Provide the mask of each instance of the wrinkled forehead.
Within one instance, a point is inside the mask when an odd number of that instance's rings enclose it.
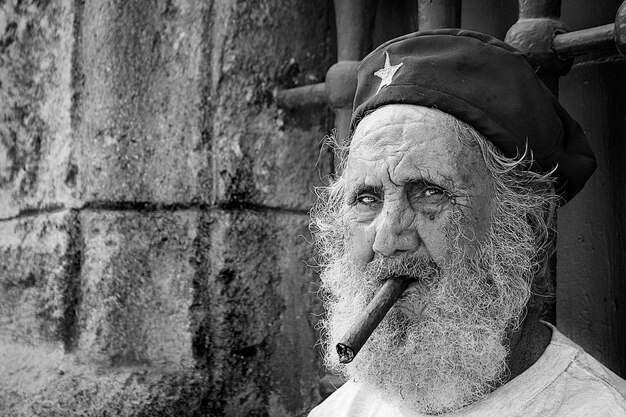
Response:
[[[392,183],[399,183],[405,180],[419,178],[425,176],[442,178],[457,187],[469,190],[478,183],[491,184],[491,177],[479,146],[466,138],[464,123],[457,120],[452,116],[435,109],[412,105],[394,104],[379,108],[365,117],[356,128],[351,142],[344,172],[345,180],[349,183],[380,181],[388,176]]]
[[[414,105],[398,104],[392,104],[381,107],[370,113],[361,120],[354,133],[352,143],[355,138],[366,136],[383,127],[388,126],[400,126],[410,124],[419,124],[425,127],[440,128],[452,128],[456,119],[452,116],[441,111],[431,108]]]
[[[394,104],[381,107],[364,117],[358,125],[354,133],[350,144],[348,162],[352,159],[368,156],[375,159],[376,155],[383,156],[391,152],[397,153],[422,152],[426,151],[430,148],[443,148],[442,151],[449,153],[451,158],[461,157],[462,152],[466,145],[461,143],[457,127],[459,122],[452,116],[435,109],[413,105]]]

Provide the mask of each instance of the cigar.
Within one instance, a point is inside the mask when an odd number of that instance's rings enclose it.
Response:
[[[393,305],[397,301],[413,280],[407,276],[396,276],[386,280],[374,297],[359,316],[356,321],[336,345],[336,349],[339,356],[339,362],[345,364],[351,362]]]

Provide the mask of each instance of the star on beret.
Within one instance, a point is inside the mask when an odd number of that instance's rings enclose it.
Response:
[[[389,55],[387,51],[385,51],[385,63],[384,67],[373,73],[375,76],[381,79],[381,82],[376,93],[377,95],[382,88],[391,84],[393,80],[394,75],[403,64],[403,62],[396,65],[391,65]]]

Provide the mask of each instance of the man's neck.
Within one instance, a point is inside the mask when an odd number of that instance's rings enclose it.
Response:
[[[510,355],[508,361],[508,365],[510,373],[504,382],[506,383],[522,373],[538,360],[549,344],[551,339],[551,330],[539,321],[539,315],[537,309],[529,309],[528,313],[519,329],[512,333],[510,337]]]

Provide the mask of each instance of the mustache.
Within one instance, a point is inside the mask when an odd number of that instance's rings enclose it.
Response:
[[[440,275],[441,269],[432,258],[421,255],[409,254],[391,257],[377,255],[366,267],[365,273],[378,283],[381,283],[392,277],[403,275],[415,280],[420,281]]]

